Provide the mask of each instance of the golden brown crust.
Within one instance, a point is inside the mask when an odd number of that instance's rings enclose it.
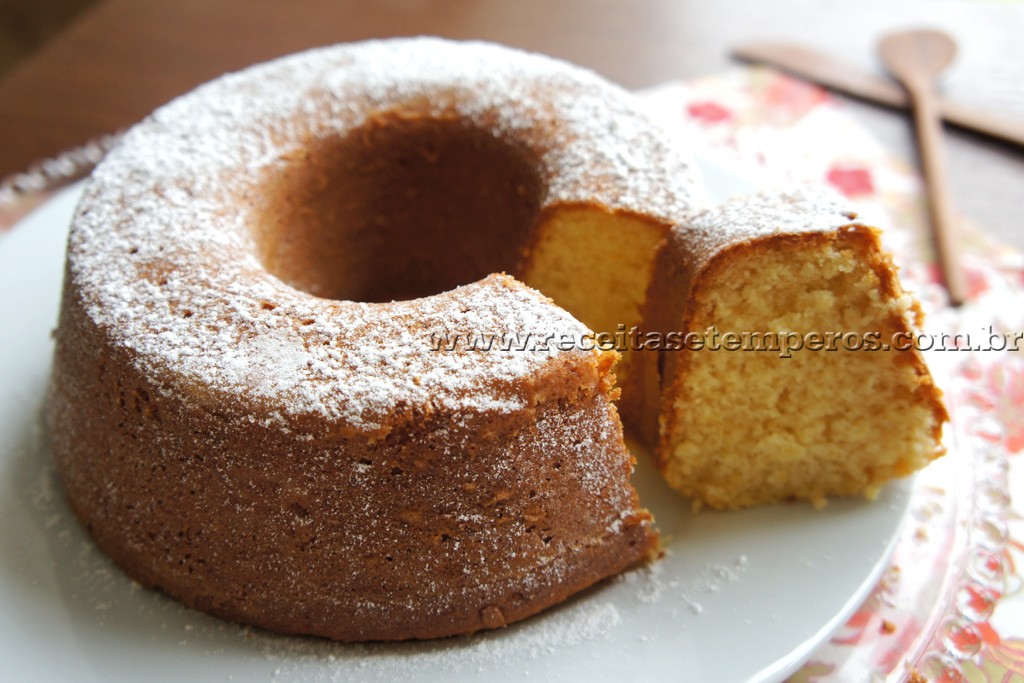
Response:
[[[530,410],[457,421],[444,414],[392,432],[383,440],[344,438],[297,443],[273,428],[237,422],[206,410],[183,407],[136,370],[123,350],[111,348],[83,314],[73,291],[65,299],[49,414],[54,449],[74,510],[103,550],[143,584],[161,589],[206,612],[287,633],[310,633],[343,640],[425,638],[469,632],[516,621],[644,558],[656,539],[628,481],[633,459],[623,446],[616,413],[604,394],[611,358],[556,369],[549,376],[535,378],[548,397]],[[566,438],[585,442],[575,448]]]
[[[207,612],[271,629],[348,640],[426,638],[498,627],[526,617],[646,557],[657,538],[628,481],[633,465],[612,403],[614,354],[570,348],[476,350],[464,337],[446,348],[447,334],[538,335],[580,339],[588,330],[543,296],[500,274],[451,290],[452,284],[485,275],[513,258],[533,215],[551,203],[593,200],[621,211],[655,202],[664,216],[686,203],[687,162],[649,130],[630,97],[593,76],[563,64],[498,48],[423,39],[324,49],[226,77],[165,107],[134,129],[94,174],[73,225],[48,415],[56,458],[74,510],[102,548],[133,576]],[[588,137],[612,117],[636,139]],[[639,169],[618,153],[641,140],[650,153]],[[460,253],[456,230],[476,230],[474,246]],[[489,229],[503,224],[516,234],[497,238]],[[678,170],[678,183],[653,182]],[[418,178],[439,195],[424,198]],[[534,77],[548,88],[538,100]]]

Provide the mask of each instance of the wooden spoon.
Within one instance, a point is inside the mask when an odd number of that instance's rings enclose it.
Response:
[[[882,40],[879,47],[881,57],[888,71],[903,84],[911,101],[934,241],[943,278],[952,306],[958,306],[965,301],[967,294],[966,281],[958,260],[960,250],[958,232],[952,218],[946,179],[946,166],[941,141],[942,129],[935,91],[935,79],[951,62],[956,52],[956,44],[947,34],[932,30],[910,30],[889,35]]]

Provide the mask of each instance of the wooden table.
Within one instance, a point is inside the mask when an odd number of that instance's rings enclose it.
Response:
[[[873,43],[884,30],[924,23],[953,31],[961,45],[961,57],[946,83],[951,96],[1024,118],[1024,54],[1024,5],[1004,3],[936,3],[917,0],[865,0],[855,3],[814,3],[807,0],[725,0],[699,2],[695,0],[386,0],[382,1],[172,0],[106,0],[0,81],[0,176],[26,169],[32,162],[131,124],[161,103],[221,73],[315,45],[393,35],[435,34],[455,38],[480,38],[540,51],[585,65],[632,89],[730,68],[729,46],[751,38],[778,38],[801,41],[836,53],[866,68],[876,68]],[[993,235],[1024,248],[1024,231],[1020,228],[1024,205],[1024,150],[1002,147],[967,134],[949,133],[954,204]],[[857,103],[857,114],[888,144],[912,159],[913,143],[904,117]]]

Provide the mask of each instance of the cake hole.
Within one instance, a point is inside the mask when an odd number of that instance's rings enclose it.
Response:
[[[538,219],[543,187],[535,159],[525,147],[499,138],[493,133],[461,119],[420,116],[414,110],[381,114],[344,136],[318,136],[293,160],[266,179],[256,237],[261,259],[268,271],[295,288],[325,298],[377,302],[412,299],[445,291],[495,272],[515,272]]]

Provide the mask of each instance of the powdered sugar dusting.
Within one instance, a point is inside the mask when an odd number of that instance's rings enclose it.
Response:
[[[365,681],[389,681],[418,678],[427,672],[434,673],[442,671],[452,679],[477,676],[486,671],[518,669],[525,675],[531,667],[542,668],[548,658],[557,656],[572,647],[584,644],[594,645],[606,640],[613,647],[612,637],[623,619],[613,603],[583,600],[547,617],[516,625],[508,631],[486,633],[465,639],[424,643],[343,646],[313,641],[261,636],[264,657],[278,665],[273,672],[272,681],[308,681],[327,683],[352,680],[354,674]]]
[[[703,190],[675,132],[654,126],[635,97],[589,71],[553,59],[483,43],[459,43],[427,38],[410,40],[366,42],[350,49],[336,48],[306,55],[306,61],[346,59],[343,68],[326,68],[319,86],[327,96],[317,98],[326,129],[362,123],[367,114],[410,106],[440,114],[455,111],[463,118],[494,131],[499,138],[532,140],[542,153],[539,160],[548,186],[548,202],[600,202],[611,208],[677,218],[703,201]]]
[[[566,352],[555,350],[438,353],[429,348],[430,334],[517,331],[575,337],[587,333],[581,324],[508,278],[493,277],[436,297],[388,304],[328,301],[291,289],[261,267],[253,235],[254,205],[264,179],[310,139],[358,126],[374,114],[416,105],[421,112],[454,113],[503,137],[523,137],[539,150],[548,202],[598,201],[613,209],[651,213],[669,220],[700,204],[701,195],[686,157],[669,135],[653,129],[631,96],[588,72],[551,59],[484,44],[411,39],[319,49],[228,75],[166,105],[133,130],[97,169],[76,214],[70,245],[69,277],[84,299],[91,319],[133,353],[140,368],[174,395],[193,396],[197,386],[213,395],[245,396],[249,410],[288,423],[311,413],[364,431],[377,429],[396,408],[507,411],[524,404],[513,383]]]
[[[827,233],[852,225],[860,225],[848,204],[838,193],[824,186],[804,186],[781,192],[761,192],[747,196],[736,197],[693,216],[683,224],[675,228],[674,238],[685,246],[681,253],[692,254],[695,259],[706,259],[726,248],[740,243],[780,234]]]
[[[475,332],[498,334],[519,330],[542,337],[551,333],[579,338],[588,330],[539,294],[499,275],[440,296],[415,301],[375,305],[350,302],[329,302],[297,292],[265,273],[247,269],[245,265],[187,250],[187,242],[159,252],[155,260],[123,258],[106,271],[89,266],[105,252],[111,260],[124,244],[153,242],[133,226],[104,241],[105,207],[91,210],[86,220],[80,221],[72,240],[72,277],[90,300],[90,315],[137,353],[137,363],[151,375],[182,382],[164,388],[187,395],[189,384],[198,383],[216,392],[239,393],[255,401],[269,401],[295,415],[314,413],[370,429],[377,425],[399,405],[433,405],[450,409],[507,410],[522,405],[523,397],[516,394],[514,382],[563,353],[553,346],[521,352],[511,349],[434,351],[432,335]],[[168,275],[149,275],[146,268],[158,268]]]
[[[706,564],[700,572],[685,577],[675,576],[665,576],[664,563],[655,563],[621,575],[617,580],[626,584],[635,591],[639,601],[648,604],[660,604],[662,608],[667,609],[676,617],[681,609],[693,615],[701,615],[704,611],[703,601],[706,595],[721,592],[728,584],[737,583],[749,568],[749,561],[746,555],[739,555],[730,563]]]

